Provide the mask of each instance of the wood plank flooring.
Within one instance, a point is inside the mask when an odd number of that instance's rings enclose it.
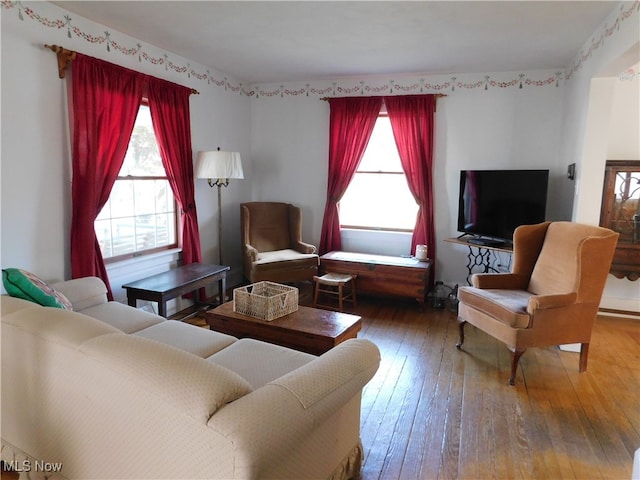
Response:
[[[382,361],[379,371],[363,391],[361,433],[366,455],[361,479],[464,479],[507,478],[512,479],[589,478],[631,479],[633,454],[640,444],[640,320],[599,317],[593,334],[587,373],[578,373],[578,353],[565,352],[555,348],[529,349],[521,359],[515,388],[508,385],[510,357],[506,347],[472,326],[467,326],[463,351],[455,349],[458,331],[454,313],[426,309],[422,313],[414,303],[362,299],[355,311],[363,317],[363,328],[358,337],[371,339],[382,351]]]

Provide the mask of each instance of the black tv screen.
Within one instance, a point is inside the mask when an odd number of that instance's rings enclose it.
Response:
[[[521,225],[539,223],[545,221],[546,202],[549,170],[463,170],[460,174],[460,185],[458,219],[458,231],[480,237],[501,240],[512,241],[514,229]]]

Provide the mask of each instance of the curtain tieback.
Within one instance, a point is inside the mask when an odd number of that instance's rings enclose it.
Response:
[[[182,209],[181,212],[183,215],[186,214],[187,214],[193,210],[195,210],[195,205],[192,203],[188,205],[186,209]]]

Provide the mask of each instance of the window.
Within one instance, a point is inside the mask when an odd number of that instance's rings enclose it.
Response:
[[[389,118],[385,115],[380,115],[377,120],[365,153],[351,182],[339,204],[341,228],[351,228],[408,231],[413,231],[416,221],[418,207],[409,189],[396,146]]]
[[[139,110],[124,162],[107,202],[94,223],[95,230],[103,257],[112,261],[177,246],[177,236],[176,203],[162,163],[152,125],[149,107],[143,104]]]

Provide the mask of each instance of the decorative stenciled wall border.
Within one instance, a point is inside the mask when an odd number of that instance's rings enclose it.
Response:
[[[581,69],[584,63],[588,61],[597,50],[604,44],[606,39],[620,30],[622,24],[630,19],[640,11],[640,0],[636,0],[626,9],[625,4],[621,4],[619,12],[615,19],[611,25],[605,24],[592,38],[591,43],[588,48],[582,50],[566,73],[567,80],[571,79],[576,72]],[[624,75],[629,72],[621,73],[621,80]],[[636,24],[639,18],[635,18]]]
[[[126,45],[112,38],[112,33],[108,30],[98,34],[83,29],[71,16],[66,14],[59,18],[49,18],[33,4],[25,5],[22,1],[0,0],[0,6],[5,10],[16,10],[20,21],[33,20],[43,27],[65,32],[68,38],[76,37],[94,45],[104,45],[107,52],[120,54],[126,56],[137,56],[139,62],[145,62],[193,78],[238,94],[256,98],[265,97],[338,96],[357,95],[429,93],[455,92],[457,90],[483,90],[559,86],[563,80],[569,80],[591,57],[603,44],[605,40],[619,30],[622,24],[630,19],[640,9],[640,0],[636,0],[627,9],[623,3],[615,20],[611,26],[605,25],[594,37],[588,49],[582,51],[568,71],[557,71],[550,74],[545,73],[542,78],[533,78],[537,73],[476,74],[474,80],[468,81],[472,74],[461,74],[465,79],[459,79],[458,75],[442,76],[428,75],[407,77],[397,80],[385,80],[375,79],[357,80],[349,79],[309,82],[294,88],[283,85],[246,85],[238,81],[231,81],[224,75],[220,77],[209,70],[199,72],[189,64],[178,64],[168,52],[156,57],[141,43]],[[637,73],[628,71],[623,74],[626,78]]]

